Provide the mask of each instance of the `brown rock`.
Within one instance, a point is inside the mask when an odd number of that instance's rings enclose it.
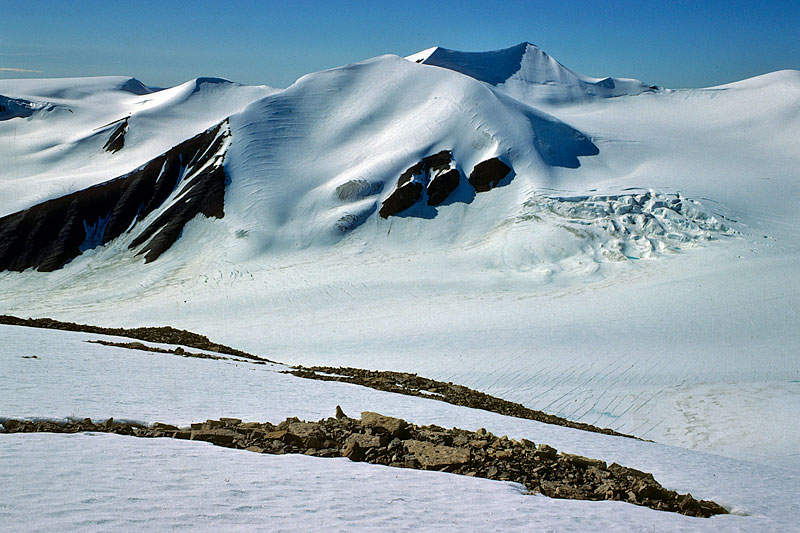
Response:
[[[376,435],[370,435],[354,433],[354,434],[349,435],[345,441],[346,445],[352,442],[354,442],[359,445],[359,447],[363,449],[380,447],[381,445],[380,437]]]
[[[192,440],[201,440],[209,442],[216,445],[228,447],[233,444],[234,440],[238,435],[235,431],[224,429],[208,429],[204,430],[195,430],[191,431],[190,438]]]
[[[413,206],[422,196],[423,186],[421,182],[411,180],[399,186],[383,201],[379,214],[384,219],[397,214]]]
[[[356,441],[351,441],[344,446],[341,453],[342,457],[346,457],[353,461],[362,461],[364,458],[364,452]]]
[[[427,442],[412,440],[405,440],[404,444],[407,450],[414,455],[417,461],[426,469],[435,469],[447,466],[460,465],[469,462],[470,458],[470,453],[468,449],[437,445]]]
[[[396,437],[407,426],[407,422],[401,419],[382,415],[373,412],[365,411],[361,413],[361,424],[368,427],[381,429]]]
[[[165,431],[166,430],[173,431],[177,431],[179,428],[173,425],[157,422],[151,427],[155,430]]]
[[[605,462],[600,460],[592,459],[577,455],[569,454],[561,452],[561,457],[565,460],[577,466],[586,467],[594,467],[600,470],[606,470],[607,466]]]
[[[535,456],[541,457],[549,459],[555,459],[557,455],[557,450],[545,444],[539,444],[536,449]]]
[[[495,452],[494,451],[494,456],[498,459],[507,459],[513,456],[513,451],[509,450],[499,450]]]
[[[319,424],[315,423],[301,422],[296,422],[290,424],[288,428],[288,432],[298,437],[302,438],[306,438],[315,433],[318,433],[320,428]]]
[[[14,432],[19,428],[21,424],[18,420],[8,420],[2,423],[4,427],[6,432]]]

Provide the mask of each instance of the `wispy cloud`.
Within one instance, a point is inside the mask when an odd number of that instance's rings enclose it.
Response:
[[[27,73],[41,73],[43,72],[39,70],[27,69],[7,67],[0,67],[0,72],[4,72]]]

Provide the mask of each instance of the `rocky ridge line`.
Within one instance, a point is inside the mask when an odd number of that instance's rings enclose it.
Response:
[[[609,429],[572,421],[536,410],[459,385],[437,381],[410,373],[370,370],[346,367],[309,367],[295,366],[285,372],[301,378],[344,382],[384,391],[436,400],[456,405],[489,411],[504,415],[593,432],[632,438],[638,438]],[[255,364],[280,363],[229,347],[211,342],[207,337],[190,332],[169,327],[109,328],[57,321],[49,318],[26,319],[0,314],[0,325],[11,325],[81,332],[131,338],[143,341],[185,346],[244,358]],[[198,354],[178,348],[168,350],[137,343],[124,343],[94,340],[86,341],[112,346],[161,353],[169,353],[186,357],[215,358],[206,354]]]
[[[481,428],[477,432],[433,426],[417,426],[400,419],[362,411],[360,420],[347,417],[337,405],[336,416],[316,422],[305,422],[293,417],[278,424],[247,422],[234,418],[222,418],[194,424],[189,429],[161,423],[148,427],[139,424],[119,423],[110,418],[100,425],[89,419],[77,422],[28,421],[6,420],[3,424],[6,433],[53,432],[57,433],[102,432],[149,438],[160,437],[205,441],[220,446],[270,454],[300,453],[320,457],[346,457],[352,460],[394,467],[441,471],[470,476],[521,483],[531,492],[557,498],[592,500],[615,500],[696,517],[707,517],[728,512],[713,501],[695,499],[689,494],[682,495],[664,488],[648,473],[594,459],[563,453],[545,444],[537,445],[526,439],[520,441],[496,436]]]
[[[275,362],[246,352],[210,341],[206,336],[166,326],[156,327],[118,328],[103,327],[60,321],[48,318],[31,318],[25,319],[8,315],[0,315],[0,325],[9,325],[79,332],[131,338],[142,341],[166,344],[179,345],[266,362]],[[149,351],[154,351],[149,347],[144,347]]]
[[[484,410],[504,415],[603,434],[633,438],[637,437],[617,432],[608,428],[600,428],[586,423],[576,422],[540,411],[528,408],[520,404],[489,395],[451,382],[446,383],[404,372],[378,371],[347,367],[325,367],[321,366],[307,367],[298,366],[286,372],[299,377],[328,381],[336,381],[356,384],[379,390],[437,400],[455,405]]]

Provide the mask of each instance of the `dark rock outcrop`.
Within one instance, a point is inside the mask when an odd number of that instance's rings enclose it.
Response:
[[[177,196],[181,198],[138,234],[131,244],[131,248],[142,247],[136,254],[144,254],[146,262],[153,261],[177,240],[184,225],[198,214],[222,219],[226,178],[222,163],[222,148],[228,135],[227,126],[224,122],[182,143],[130,173],[109,181],[68,195],[38,204],[28,209],[0,218],[0,270],[22,271],[31,267],[46,272],[56,270],[88,249],[103,245],[116,238],[163,205],[178,186],[183,185]]]
[[[383,202],[378,214],[384,219],[403,211],[409,208],[421,199],[424,186],[422,180],[422,176],[424,172],[424,165],[420,162],[406,170],[399,178],[395,189]]]
[[[470,174],[468,181],[474,187],[477,192],[487,192],[492,188],[497,186],[499,182],[507,176],[512,169],[496,157],[477,164]]]
[[[137,424],[118,423],[111,418],[103,423],[96,423],[89,419],[74,422],[30,421],[6,420],[3,424],[6,433],[43,432],[72,433],[84,431],[113,433],[147,438],[164,437],[206,441],[214,445],[272,454],[300,453],[321,457],[346,457],[352,460],[395,467],[445,471],[463,475],[521,483],[531,492],[557,498],[592,500],[617,500],[661,510],[699,517],[726,514],[727,510],[714,502],[667,490],[648,473],[595,459],[557,452],[554,448],[524,439],[520,441],[496,436],[482,429],[475,432],[434,426],[417,426],[398,419],[364,411],[361,421],[343,416],[312,422],[304,422],[291,417],[278,424],[243,422],[236,418],[224,418],[194,424],[182,429],[172,425],[157,423],[150,427]]]
[[[105,144],[103,148],[106,151],[116,153],[124,147],[125,135],[128,129],[128,120],[126,117],[114,130]]]
[[[447,198],[458,186],[460,182],[460,172],[456,169],[451,169],[440,173],[433,177],[430,181],[427,188],[428,196],[428,205],[433,206],[437,206],[444,202]]]
[[[449,169],[452,158],[451,152],[446,149],[435,154],[427,156],[401,174],[398,180],[396,188],[383,202],[378,214],[383,218],[397,214],[411,207],[423,198],[423,191],[427,190],[429,197],[427,204],[433,206],[441,204],[458,185],[460,179],[460,175],[457,169]]]

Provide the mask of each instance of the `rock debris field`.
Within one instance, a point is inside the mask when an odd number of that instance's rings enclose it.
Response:
[[[103,423],[96,423],[89,419],[73,422],[6,420],[3,424],[6,433],[52,432],[57,433],[102,432],[148,438],[169,438],[205,441],[218,446],[242,449],[258,453],[281,454],[293,453],[321,457],[346,457],[353,461],[403,468],[434,470],[469,476],[522,483],[531,493],[540,493],[553,498],[592,500],[616,500],[696,517],[707,517],[728,512],[713,501],[695,499],[690,495],[667,490],[648,473],[616,464],[560,452],[545,444],[536,444],[526,439],[520,441],[494,435],[481,428],[475,432],[458,429],[446,429],[435,425],[417,426],[400,419],[366,411],[358,419],[350,418],[337,406],[336,416],[314,422],[305,422],[293,417],[278,424],[247,422],[232,417],[192,424],[188,429],[158,422],[149,427],[139,424],[119,423],[110,418]]]

